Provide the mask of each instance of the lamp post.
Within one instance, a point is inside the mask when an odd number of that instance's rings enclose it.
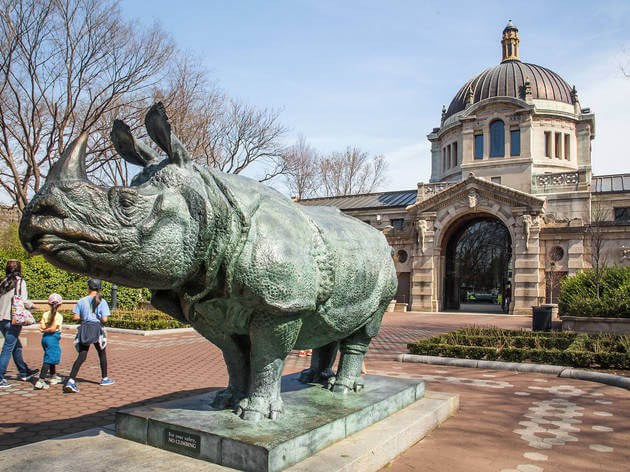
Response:
[[[117,307],[117,284],[112,284],[111,293],[111,311],[115,311]]]

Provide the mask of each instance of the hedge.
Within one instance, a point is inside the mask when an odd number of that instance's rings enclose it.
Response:
[[[107,327],[121,328],[139,330],[151,330],[181,328],[188,327],[189,325],[184,324],[161,312],[150,310],[118,310],[113,312],[106,322]],[[71,311],[61,311],[65,324],[78,324],[72,319],[73,315]],[[35,318],[39,323],[43,312],[32,312]]]
[[[592,269],[567,277],[562,282],[559,300],[559,315],[564,316],[597,317],[630,318],[630,267],[618,267],[603,267],[600,271],[600,297],[597,296],[596,272]]]
[[[621,369],[630,369],[630,336],[609,334],[593,335],[570,333],[544,333],[494,329],[482,330],[475,328],[469,328],[408,344],[409,351],[413,354],[511,362],[526,362],[559,365],[584,368]]]
[[[58,293],[65,299],[79,299],[87,294],[87,277],[78,274],[67,272],[57,268],[49,263],[42,256],[31,256],[21,245],[19,241],[16,224],[12,224],[5,233],[2,245],[0,249],[0,267],[5,267],[7,260],[12,259],[20,260],[22,267],[22,273],[27,285],[29,299],[47,299],[51,293]],[[150,300],[150,291],[146,289],[136,289],[119,285],[117,295],[119,308],[132,309],[137,307],[139,302]],[[106,300],[111,301],[111,283],[103,281],[102,294]]]

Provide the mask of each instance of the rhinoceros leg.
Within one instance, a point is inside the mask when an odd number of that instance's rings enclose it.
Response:
[[[336,376],[329,379],[328,386],[333,392],[346,393],[352,390],[359,392],[363,386],[361,382],[361,370],[362,364],[372,338],[378,334],[384,313],[390,300],[384,300],[376,311],[371,317],[367,324],[362,327],[346,338],[340,341],[340,349],[341,353],[338,370]]]
[[[299,381],[303,383],[321,383],[325,385],[327,384],[329,378],[335,375],[332,369],[337,354],[339,349],[339,343],[335,341],[314,350],[312,355],[310,368],[302,371],[299,377]]]
[[[219,347],[221,348],[228,372],[229,380],[228,387],[216,393],[210,405],[218,409],[237,408],[238,404],[246,395],[248,389],[249,377],[249,351],[232,338],[231,342],[224,340]]]
[[[241,401],[236,413],[244,419],[251,421],[259,421],[265,418],[276,419],[282,410],[282,401],[280,395],[281,377],[286,357],[293,347],[297,339],[302,322],[297,316],[289,319],[262,313],[252,315],[250,322],[250,336],[251,342],[249,391],[247,397]]]
[[[362,387],[360,380],[360,376],[362,363],[372,338],[367,335],[365,328],[361,328],[350,336],[341,340],[340,345],[341,354],[340,358],[338,371],[336,375],[328,380],[328,386],[333,392],[346,393],[352,390],[359,392]]]

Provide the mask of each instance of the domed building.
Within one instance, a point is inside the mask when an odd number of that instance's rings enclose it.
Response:
[[[399,286],[396,298],[400,306],[415,311],[490,311],[522,314],[531,313],[531,306],[557,302],[561,280],[568,275],[595,265],[630,263],[630,175],[591,176],[591,140],[595,138],[595,116],[579,103],[577,89],[549,68],[520,61],[518,30],[510,20],[501,34],[501,63],[481,72],[464,84],[441,114],[440,124],[427,135],[431,145],[431,177],[429,183],[419,183],[417,190],[303,200],[305,205],[332,205],[384,231],[394,250]]]
[[[453,98],[447,110],[443,109],[441,123],[428,137],[432,145],[432,169],[431,182],[443,182],[458,181],[472,171],[477,176],[525,192],[532,192],[536,176],[547,173],[583,171],[586,178],[590,167],[590,140],[594,138],[594,115],[588,110],[580,107],[576,90],[557,74],[544,67],[520,61],[518,30],[510,21],[504,30],[501,42],[502,62],[478,74],[466,83]]]

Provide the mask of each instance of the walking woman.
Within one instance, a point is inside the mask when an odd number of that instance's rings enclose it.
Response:
[[[64,388],[67,393],[79,393],[75,380],[79,370],[86,358],[90,345],[94,345],[99,357],[102,377],[100,386],[112,385],[115,381],[107,377],[107,360],[106,356],[103,326],[110,314],[107,302],[100,297],[101,281],[97,279],[88,279],[89,292],[87,296],[79,300],[73,310],[73,321],[81,320],[77,335],[78,341],[77,347],[78,355]]]
[[[25,307],[28,308],[33,305],[27,302],[27,289],[26,284],[21,275],[21,263],[16,260],[8,260],[6,266],[6,275],[0,282],[0,331],[4,337],[4,341],[0,355],[0,389],[12,386],[4,377],[10,359],[12,356],[19,373],[19,379],[23,381],[27,381],[40,371],[36,369],[34,370],[29,369],[23,359],[22,350],[22,345],[19,338],[21,332],[22,326],[18,325],[12,325],[11,320],[11,311],[12,299],[14,295],[20,296],[25,302]]]

